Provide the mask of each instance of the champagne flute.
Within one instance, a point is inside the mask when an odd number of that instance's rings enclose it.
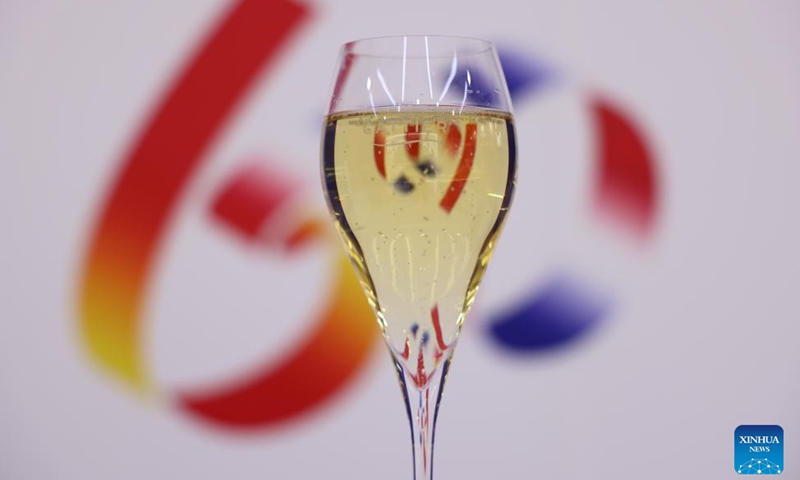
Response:
[[[386,341],[398,377],[410,423],[415,480],[432,480],[435,423],[444,385],[457,338],[491,256],[511,202],[516,176],[515,134],[508,91],[493,45],[483,40],[438,36],[404,36],[359,40],[342,46],[322,139],[322,182],[332,217]]]

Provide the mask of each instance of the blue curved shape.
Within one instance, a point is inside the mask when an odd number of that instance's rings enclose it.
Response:
[[[539,61],[530,55],[508,47],[498,46],[497,52],[505,77],[509,92],[513,102],[517,102],[524,96],[536,92],[554,80],[555,76],[551,70],[547,68]]]
[[[533,297],[507,312],[497,316],[490,321],[490,337],[506,349],[521,352],[532,352],[552,349],[566,344],[584,335],[599,323],[610,309],[611,303],[609,298],[569,276],[559,275],[551,278]]]
[[[554,76],[551,71],[529,55],[514,49],[502,47],[498,49],[498,55],[512,102],[517,102],[523,97],[538,91],[553,80]],[[465,64],[458,68],[451,84],[458,86],[455,90],[460,91],[465,84],[469,85],[470,104],[492,108],[497,107],[501,98],[480,68],[473,65]],[[443,72],[442,79],[448,76]],[[469,82],[468,82],[467,71],[469,71]]]

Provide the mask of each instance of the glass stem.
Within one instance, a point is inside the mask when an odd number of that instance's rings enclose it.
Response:
[[[433,480],[433,454],[436,422],[444,385],[451,360],[450,354],[434,370],[420,388],[419,377],[415,376],[414,372],[408,371],[400,361],[393,359],[398,376],[410,424],[414,474],[414,480]]]

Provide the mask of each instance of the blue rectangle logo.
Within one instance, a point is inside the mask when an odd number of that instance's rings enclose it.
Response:
[[[742,425],[735,429],[734,445],[735,469],[741,475],[758,475],[781,474],[784,469],[784,432],[781,426],[775,425]]]

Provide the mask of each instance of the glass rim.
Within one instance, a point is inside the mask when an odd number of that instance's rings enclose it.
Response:
[[[474,37],[436,34],[432,35],[418,34],[410,35],[393,35],[369,37],[353,40],[343,44],[341,49],[348,54],[362,57],[385,58],[402,58],[402,54],[391,53],[387,50],[384,54],[369,51],[383,43],[395,40],[404,40],[413,39],[418,41],[431,39],[446,40],[450,41],[453,48],[446,53],[429,53],[429,58],[442,58],[451,56],[454,52],[461,56],[468,56],[479,55],[491,52],[496,55],[495,45],[491,41]],[[409,58],[420,58],[420,55],[410,55]]]

